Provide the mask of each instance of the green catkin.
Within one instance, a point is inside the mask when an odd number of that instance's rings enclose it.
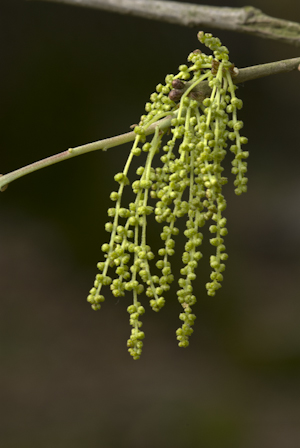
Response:
[[[179,347],[187,347],[196,316],[191,310],[197,299],[192,291],[199,260],[203,257],[200,249],[203,237],[201,229],[209,220],[211,237],[210,242],[216,253],[210,257],[211,275],[206,287],[208,296],[214,296],[221,285],[228,255],[225,251],[224,238],[227,234],[226,219],[222,216],[227,204],[221,190],[228,178],[222,176],[222,162],[227,153],[228,139],[231,143],[229,150],[233,153],[232,172],[236,177],[234,183],[237,196],[248,190],[246,177],[248,152],[242,150],[242,145],[247,143],[247,138],[239,135],[244,123],[237,118],[237,110],[242,109],[242,101],[235,96],[236,87],[232,81],[233,65],[229,62],[228,49],[214,36],[199,31],[198,40],[214,53],[208,56],[199,50],[192,52],[188,58],[189,65],[180,65],[178,75],[166,75],[165,84],[158,84],[145,106],[146,113],[135,128],[136,137],[123,171],[115,175],[115,180],[120,187],[109,196],[116,204],[108,210],[109,221],[104,227],[110,234],[110,242],[102,245],[105,260],[97,264],[99,271],[87,299],[94,310],[100,309],[105,297],[101,294],[102,286],[109,286],[115,297],[124,296],[127,291],[132,292],[133,302],[127,309],[130,316],[131,334],[127,344],[130,355],[135,359],[139,359],[142,351],[144,335],[140,318],[146,312],[139,298],[146,295],[150,300],[150,305],[154,311],[159,311],[165,304],[165,295],[174,279],[171,269],[171,259],[175,252],[175,237],[179,232],[176,221],[181,218],[186,218],[186,229],[184,233],[186,241],[182,259],[183,266],[180,272],[178,299],[183,309],[179,316],[182,326],[176,331]],[[156,221],[162,225],[161,239],[162,245],[156,262],[146,234],[149,215],[153,215]],[[145,132],[149,126],[167,116],[173,116],[169,132],[160,130],[158,125],[151,141],[146,141]],[[144,151],[147,156],[145,165],[138,168],[136,172],[138,179],[131,183],[128,174],[132,160]],[[130,184],[136,199],[125,208],[121,204],[123,191],[126,185]],[[150,265],[155,263],[161,275],[152,275]],[[161,166],[154,166],[154,159],[160,157]],[[202,89],[202,81],[208,83],[209,89]],[[109,270],[114,272],[113,278],[108,275]]]

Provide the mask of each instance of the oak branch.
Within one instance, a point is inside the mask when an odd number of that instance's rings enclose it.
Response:
[[[9,183],[30,173],[76,156],[100,149],[105,150],[134,140],[136,133],[133,131],[127,133],[76,147],[54,155],[11,172],[4,175],[0,175],[0,191],[4,191]],[[300,58],[295,58],[291,59],[285,60],[249,67],[238,70],[234,79],[234,83],[240,83],[267,76],[299,69],[300,65]],[[158,125],[161,130],[168,128],[171,124],[171,117],[167,117],[153,124],[146,130],[146,135],[153,134]],[[207,82],[203,81],[201,90],[209,89]]]

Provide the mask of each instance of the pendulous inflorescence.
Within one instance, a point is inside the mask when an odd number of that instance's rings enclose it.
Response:
[[[232,172],[236,177],[234,183],[237,196],[248,190],[246,177],[248,152],[242,150],[242,145],[247,143],[247,138],[239,135],[244,123],[237,118],[237,111],[242,108],[242,101],[236,97],[236,87],[232,79],[235,73],[234,65],[229,62],[228,49],[214,36],[199,31],[198,40],[212,51],[214,55],[207,55],[196,49],[188,57],[188,65],[180,65],[178,75],[166,75],[165,84],[158,84],[145,107],[146,114],[142,116],[139,125],[135,126],[136,137],[123,171],[114,176],[119,188],[109,196],[115,205],[108,210],[109,220],[104,227],[110,234],[110,241],[102,245],[104,260],[97,264],[99,271],[87,299],[95,310],[99,310],[104,299],[101,288],[109,286],[114,297],[124,296],[127,291],[132,293],[133,301],[127,309],[130,316],[131,334],[127,344],[129,353],[138,360],[142,351],[144,335],[141,319],[145,309],[140,300],[140,296],[148,296],[153,311],[158,311],[165,305],[165,295],[174,279],[171,268],[171,259],[175,252],[175,237],[180,233],[176,223],[181,217],[186,219],[184,235],[186,239],[177,293],[183,311],[178,315],[183,324],[176,332],[180,347],[187,347],[196,315],[191,310],[197,299],[192,291],[199,260],[203,257],[200,249],[203,237],[200,229],[210,221],[211,243],[216,252],[210,257],[211,281],[206,284],[207,294],[212,297],[220,287],[228,256],[225,250],[224,239],[227,233],[226,219],[223,215],[227,205],[221,189],[228,179],[223,176],[222,162],[230,141],[229,150],[233,153]],[[154,215],[156,221],[162,225],[161,237],[162,246],[158,251],[158,260],[147,240],[147,225],[150,215]],[[146,164],[136,169],[137,179],[131,183],[128,176],[130,165],[134,157],[138,157],[143,152],[147,153]],[[122,203],[123,189],[130,184],[136,199],[125,207]],[[150,141],[146,140],[147,129],[156,122],[154,137]],[[170,121],[169,129],[162,125],[166,119]],[[153,262],[159,275],[151,273]],[[159,156],[161,162],[159,167],[155,162]]]

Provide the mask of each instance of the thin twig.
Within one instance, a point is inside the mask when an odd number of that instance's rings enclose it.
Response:
[[[142,17],[149,19],[163,21],[191,27],[204,27],[225,29],[239,32],[252,34],[260,37],[272,39],[289,44],[300,46],[300,24],[295,22],[279,19],[266,15],[259,9],[249,6],[239,8],[227,7],[217,7],[170,1],[146,0],[33,0],[36,1],[45,1],[55,3],[62,3],[71,5],[97,9],[124,14]]]
[[[110,148],[121,145],[134,140],[136,136],[136,132],[133,131],[116,136],[104,139],[91,143],[72,148],[28,165],[4,175],[0,175],[0,191],[4,191],[7,185],[13,181],[26,175],[38,170],[68,159],[93,151],[101,149],[105,151]],[[162,131],[170,126],[172,117],[168,117],[154,123],[146,130],[145,134],[149,135],[153,133],[158,125]]]
[[[101,140],[91,143],[79,146],[41,160],[4,175],[0,175],[0,191],[3,191],[9,183],[25,175],[46,167],[82,154],[101,149],[105,150],[134,140],[136,133],[133,131],[121,135]],[[271,63],[254,66],[238,70],[234,80],[235,83],[242,83],[251,80],[275,74],[282,73],[298,69],[300,64],[300,57],[291,59],[279,61]],[[154,133],[157,126],[162,130],[166,129],[170,126],[172,117],[170,116],[152,124],[146,131],[146,136]],[[197,88],[204,92],[209,91],[208,82],[203,82]]]

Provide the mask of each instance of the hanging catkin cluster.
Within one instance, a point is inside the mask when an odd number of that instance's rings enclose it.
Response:
[[[179,232],[176,222],[181,218],[186,218],[185,247],[182,257],[183,266],[180,272],[178,299],[183,309],[179,317],[183,324],[176,332],[180,347],[187,347],[195,318],[191,308],[196,302],[193,287],[198,263],[202,256],[200,249],[203,237],[200,229],[210,221],[211,243],[216,253],[210,257],[211,275],[206,287],[209,296],[213,296],[221,286],[227,255],[225,251],[224,238],[227,233],[226,218],[222,215],[227,206],[221,189],[228,179],[222,175],[223,170],[222,163],[230,140],[229,150],[234,154],[232,172],[237,176],[234,182],[236,195],[248,191],[246,174],[248,152],[242,151],[242,144],[247,143],[247,138],[240,135],[243,123],[237,119],[237,110],[242,108],[242,101],[235,96],[236,87],[233,83],[234,67],[229,61],[227,48],[211,35],[200,32],[197,38],[214,53],[208,56],[199,50],[192,52],[188,58],[189,65],[180,65],[178,75],[167,75],[164,85],[158,84],[145,108],[147,114],[142,116],[139,125],[135,127],[136,138],[123,171],[115,175],[115,180],[119,185],[118,190],[111,193],[111,200],[116,203],[108,211],[110,221],[105,224],[106,231],[110,233],[110,242],[102,245],[105,260],[97,264],[99,272],[87,299],[95,310],[99,310],[104,299],[102,288],[108,286],[115,297],[124,296],[127,291],[132,293],[133,303],[128,308],[132,328],[130,337],[127,343],[130,354],[137,360],[141,356],[144,335],[141,318],[145,310],[139,298],[147,296],[154,311],[159,311],[165,303],[165,295],[174,279],[171,268],[171,259],[175,251],[175,237]],[[156,221],[162,225],[161,239],[162,243],[156,262],[160,275],[152,275],[151,266],[157,256],[153,252],[147,240],[147,223],[150,215],[154,215]],[[128,177],[129,168],[133,158],[143,153],[147,153],[146,164],[138,168],[136,172],[138,179],[131,183]],[[135,201],[126,206],[121,202],[124,189],[128,184],[135,194]],[[158,121],[152,141],[146,142],[147,128]],[[161,167],[154,166],[154,159],[160,157]],[[169,129],[161,125],[169,120]]]

